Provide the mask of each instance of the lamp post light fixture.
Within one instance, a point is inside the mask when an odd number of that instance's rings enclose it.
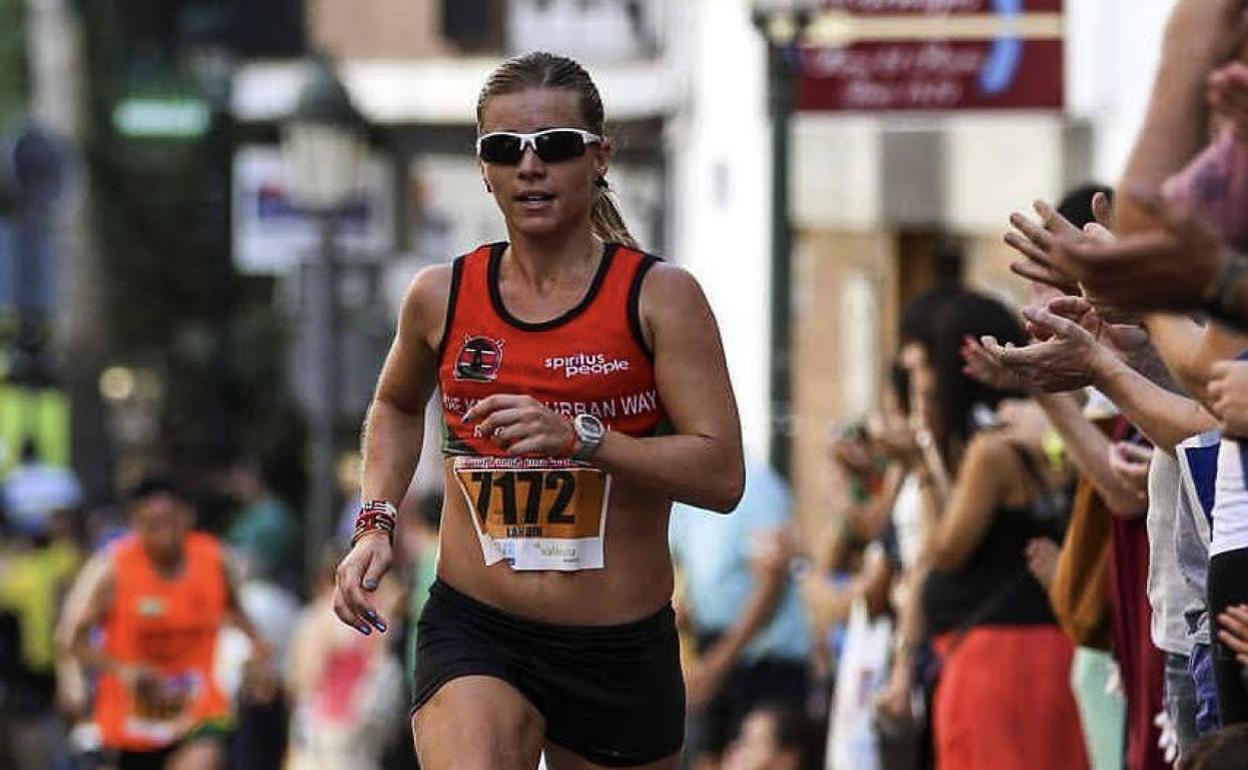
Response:
[[[754,23],[769,45],[784,45],[797,42],[803,33],[809,26],[822,4],[817,0],[755,0],[752,10]]]
[[[283,128],[282,143],[289,174],[291,196],[302,205],[322,212],[339,210],[360,188],[361,169],[367,153],[367,123],[352,102],[347,91],[324,56],[315,56],[308,63],[306,80],[299,94],[295,109]]]
[[[796,78],[799,72],[797,48],[820,5],[819,0],[757,0],[752,7],[753,23],[767,44],[768,102],[771,120],[772,194],[771,225],[771,293],[770,376],[771,412],[770,427],[770,463],[784,476],[789,477],[792,435],[791,368],[792,225],[790,218],[789,185],[791,120],[796,100]]]
[[[307,78],[300,91],[295,108],[282,129],[282,150],[286,161],[290,201],[316,218],[320,231],[320,251],[310,284],[310,307],[313,318],[312,338],[317,385],[311,411],[311,469],[307,501],[308,519],[305,544],[305,566],[312,570],[320,560],[322,547],[330,541],[335,510],[337,433],[341,385],[339,368],[341,361],[338,340],[336,232],[342,212],[360,190],[362,170],[368,152],[367,125],[325,56],[313,56],[307,66]]]

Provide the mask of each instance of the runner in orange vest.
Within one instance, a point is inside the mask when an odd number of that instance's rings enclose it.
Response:
[[[213,677],[218,634],[224,624],[231,621],[249,637],[258,657],[268,657],[268,647],[239,607],[234,583],[219,542],[210,535],[189,531],[193,520],[193,507],[171,482],[153,478],[141,482],[126,500],[132,532],[102,551],[85,567],[70,596],[57,635],[62,652],[99,673],[94,718],[102,737],[106,764],[118,770],[157,769],[210,770],[224,766],[223,740],[231,727],[230,704]],[[102,630],[102,641],[97,645],[89,638],[93,628]]]

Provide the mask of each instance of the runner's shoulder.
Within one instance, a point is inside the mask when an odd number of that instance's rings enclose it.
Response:
[[[708,300],[699,282],[689,270],[667,262],[658,262],[645,274],[639,294],[639,310],[647,343],[652,345],[655,329],[670,328],[674,325],[683,326],[695,318],[713,321]]]
[[[641,299],[648,304],[652,303],[659,308],[668,306],[668,303],[687,303],[691,301],[705,301],[705,296],[698,281],[691,272],[680,266],[664,261],[654,263],[643,278],[641,288]]]
[[[113,548],[106,547],[100,549],[87,560],[80,572],[71,593],[79,595],[81,601],[89,601],[106,597],[111,590],[115,580],[116,565],[113,556]]]
[[[412,324],[418,329],[433,330],[441,326],[444,320],[451,287],[453,272],[453,263],[447,262],[422,268],[414,277],[409,285],[403,301],[402,315],[404,322]]]

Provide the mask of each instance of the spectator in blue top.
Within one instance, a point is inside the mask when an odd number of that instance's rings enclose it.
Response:
[[[744,495],[736,510],[727,517],[678,504],[673,507],[670,530],[671,549],[682,574],[688,621],[696,640],[697,657],[686,673],[690,717],[685,753],[695,767],[716,767],[747,713],[762,702],[803,708],[809,691],[810,632],[797,585],[790,572],[792,552],[792,501],[785,481],[768,465],[753,461],[747,463]]]
[[[230,492],[241,504],[224,537],[242,560],[243,572],[249,579],[261,579],[296,592],[300,585],[300,535],[298,524],[289,508],[269,487],[259,463],[253,460],[243,460],[231,470],[229,481]]]

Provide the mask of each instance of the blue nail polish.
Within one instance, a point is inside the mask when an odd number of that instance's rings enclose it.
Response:
[[[387,629],[386,625],[380,621],[375,621],[375,625],[379,632],[385,633]]]
[[[371,629],[366,625],[357,626],[357,630],[362,634],[366,636],[370,635]]]
[[[366,590],[372,591],[376,589],[378,584],[376,580],[371,578],[364,581],[363,585]]]

